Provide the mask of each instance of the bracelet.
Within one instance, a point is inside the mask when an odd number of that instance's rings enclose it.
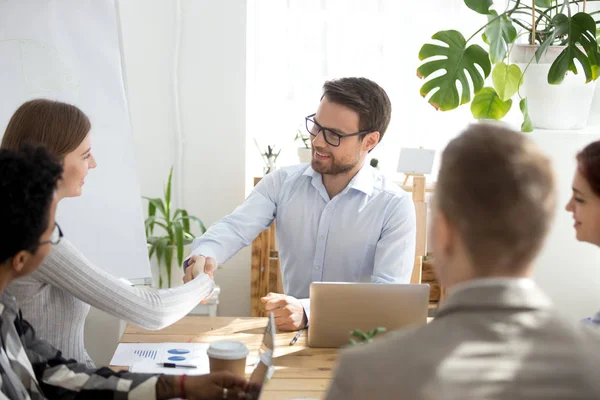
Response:
[[[186,374],[182,374],[184,375],[181,375],[180,384],[180,398],[185,399],[187,399],[185,388],[185,380],[187,375]]]

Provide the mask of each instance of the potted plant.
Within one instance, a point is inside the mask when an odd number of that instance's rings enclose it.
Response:
[[[171,287],[174,282],[180,284],[183,277],[182,267],[184,252],[190,252],[189,248],[195,236],[191,232],[191,222],[197,223],[202,235],[207,229],[200,219],[191,215],[184,209],[172,210],[171,193],[173,168],[171,168],[164,194],[164,199],[143,197],[148,201],[148,216],[145,221],[146,236],[153,273],[154,281],[154,286],[162,288],[166,280],[166,287]],[[162,228],[161,235],[155,235],[153,230],[157,227]],[[173,258],[176,253],[176,259]]]
[[[382,327],[378,327],[366,332],[364,332],[358,329],[353,330],[350,334],[349,344],[352,346],[354,345],[372,342],[374,337],[379,334],[382,334],[386,332],[386,328]]]
[[[312,160],[312,150],[310,144],[310,136],[306,133],[304,133],[302,129],[298,128],[296,132],[295,141],[303,144],[297,148],[297,152],[299,159],[299,163],[310,163]]]
[[[465,5],[482,16],[487,18],[487,22],[467,39],[457,30],[446,30],[435,33],[431,38],[444,44],[442,45],[428,43],[422,46],[418,58],[424,62],[417,71],[419,78],[429,78],[419,91],[423,97],[430,95],[428,101],[437,109],[444,111],[452,110],[463,104],[471,102],[471,112],[476,119],[502,119],[511,108],[514,96],[519,95],[519,107],[523,116],[522,131],[531,131],[534,127],[550,129],[576,129],[584,127],[587,122],[594,93],[596,80],[600,74],[600,55],[597,36],[597,24],[592,15],[586,11],[586,3],[597,0],[534,0],[533,7],[531,1],[508,0],[506,9],[500,13],[493,9],[493,0],[464,0]],[[480,32],[487,49],[472,42]],[[528,44],[517,44],[518,37],[526,37]],[[493,85],[485,87],[485,79],[491,75]],[[460,81],[460,92],[456,83]]]

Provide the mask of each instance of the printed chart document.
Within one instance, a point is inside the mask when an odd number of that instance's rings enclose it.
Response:
[[[207,351],[209,344],[205,343],[120,343],[117,348],[110,364],[114,366],[128,366],[131,372],[165,374],[176,375],[180,374],[193,375],[209,374],[209,365]],[[193,366],[196,368],[175,367],[177,368],[165,368],[158,365],[164,363],[169,363],[177,365]]]

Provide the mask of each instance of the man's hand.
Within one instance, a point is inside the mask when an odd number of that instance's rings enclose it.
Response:
[[[305,328],[307,324],[307,319],[302,305],[299,300],[291,296],[275,293],[268,293],[267,296],[261,298],[261,302],[265,304],[265,310],[268,312],[273,312],[276,326],[281,330],[293,331]]]
[[[198,376],[186,376],[184,384],[185,390],[185,398],[191,400],[234,399],[243,399],[248,384],[244,379],[228,372],[219,372]],[[165,375],[161,375],[157,383],[157,399],[168,399],[182,396],[181,389],[181,376]],[[226,388],[227,397],[224,397],[225,390]]]
[[[206,257],[198,255],[192,255],[188,261],[188,266],[186,270],[184,278],[184,282],[186,283],[190,281],[203,272],[210,276],[210,277],[214,279],[214,272],[217,266],[215,258],[210,257],[206,258]]]

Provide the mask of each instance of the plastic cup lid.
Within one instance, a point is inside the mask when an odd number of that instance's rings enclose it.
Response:
[[[236,360],[241,359],[247,357],[249,351],[245,344],[241,342],[233,341],[219,341],[217,342],[211,343],[207,351],[208,356],[212,358],[226,360]]]

